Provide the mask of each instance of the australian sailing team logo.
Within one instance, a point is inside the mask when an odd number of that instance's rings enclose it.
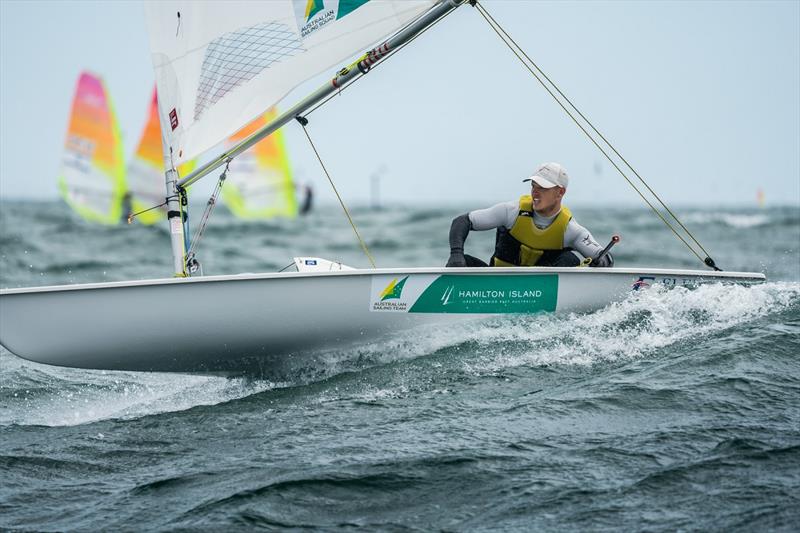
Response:
[[[294,0],[295,13],[300,35],[304,38],[309,36],[326,25],[347,15],[368,2],[370,0]]]
[[[409,276],[407,276],[401,279],[397,278],[392,279],[378,295],[377,301],[373,300],[372,307],[372,311],[407,311],[408,307],[408,302],[402,300],[403,289]]]
[[[396,278],[391,281],[382,292],[380,296],[382,302],[390,299],[399,299],[402,295],[402,290],[409,276],[407,276],[398,282]]]

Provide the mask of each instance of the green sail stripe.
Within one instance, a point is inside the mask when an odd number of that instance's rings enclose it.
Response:
[[[337,20],[340,19],[349,14],[368,2],[370,0],[340,0],[338,9]]]

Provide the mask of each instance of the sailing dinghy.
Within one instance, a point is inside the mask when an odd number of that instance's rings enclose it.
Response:
[[[126,189],[124,161],[120,131],[106,85],[100,77],[89,72],[83,72],[78,80],[73,101],[58,181],[58,189],[65,202],[78,214],[87,221],[109,225],[118,224],[123,214],[122,204]]]
[[[235,371],[249,366],[254,358],[266,372],[320,348],[341,347],[382,339],[394,332],[439,323],[481,319],[498,314],[590,312],[653,284],[688,287],[711,282],[747,284],[765,281],[763,273],[721,272],[710,258],[697,256],[714,271],[625,268],[382,268],[356,269],[320,258],[295,258],[293,272],[212,276],[199,276],[195,247],[214,202],[210,202],[200,227],[190,243],[184,214],[186,189],[291,121],[305,122],[304,116],[465,2],[458,0],[275,0],[262,3],[225,3],[169,1],[145,3],[157,82],[174,276],[168,279],[2,290],[0,294],[0,343],[18,356],[41,363],[93,369],[191,372]],[[184,178],[175,169],[237,132],[302,82],[376,43],[380,41],[319,89]],[[154,309],[153,300],[171,303]],[[214,195],[224,183],[224,169]]]

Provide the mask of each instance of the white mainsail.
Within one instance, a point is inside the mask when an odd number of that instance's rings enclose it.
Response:
[[[211,2],[164,0],[144,3],[159,100],[159,111],[165,150],[171,150],[173,164],[178,165],[204,152],[234,133],[276,103],[299,84],[339,63],[399,29],[436,3],[436,0],[290,0]]]

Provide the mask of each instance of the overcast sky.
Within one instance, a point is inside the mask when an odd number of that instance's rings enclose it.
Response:
[[[483,0],[486,7],[669,204],[755,205],[758,188],[763,189],[767,203],[800,205],[800,2],[544,2]],[[567,197],[571,204],[635,204],[639,198],[511,54],[475,10],[467,5],[312,116],[309,129],[343,196],[354,204],[369,198],[370,176],[380,173],[382,201],[465,204],[480,207],[517,198],[528,189],[520,183],[542,161],[559,161],[573,178]],[[45,2],[0,0],[0,198],[55,198],[57,176],[74,85],[84,68],[103,76],[110,91],[129,156],[138,140],[154,83],[142,6],[139,2]],[[314,183],[322,202],[333,197],[297,124],[285,127],[291,157],[298,179]],[[284,103],[292,103],[324,81],[323,76],[290,95]]]

